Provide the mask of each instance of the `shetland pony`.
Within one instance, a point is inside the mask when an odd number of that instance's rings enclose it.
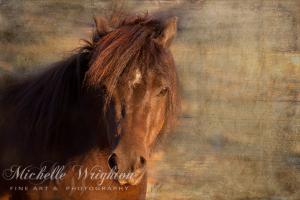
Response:
[[[177,18],[162,19],[147,15],[145,16],[127,16],[116,24],[110,24],[105,18],[97,18],[95,32],[91,41],[89,41],[73,55],[66,59],[53,65],[43,72],[34,74],[10,84],[1,90],[0,97],[0,168],[1,172],[0,185],[0,195],[8,194],[10,199],[16,200],[25,199],[131,199],[145,199],[147,180],[146,176],[147,164],[151,151],[161,133],[166,132],[175,121],[179,105],[176,69],[169,47],[176,33]],[[96,190],[90,191],[74,190],[70,191],[66,188],[81,186],[94,186],[98,184],[94,179],[88,178],[81,182],[75,178],[76,174],[71,166],[80,166],[84,169],[94,169],[94,166],[100,166],[102,172],[125,173],[132,173],[130,177],[119,176],[113,180],[105,180],[101,186],[108,185],[112,188],[120,188],[115,191],[100,191]],[[12,178],[18,166],[22,167],[31,166],[35,175],[45,166],[49,172],[53,164],[65,167],[65,174],[62,180],[49,180],[38,185],[55,187],[55,190],[32,191],[39,180],[33,180],[20,175]],[[18,191],[20,185],[25,185],[29,187],[28,191]]]

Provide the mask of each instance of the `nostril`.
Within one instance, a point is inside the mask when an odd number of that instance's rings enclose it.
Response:
[[[144,157],[140,156],[140,163],[142,167],[146,164],[146,159]]]
[[[115,153],[111,154],[111,155],[108,160],[108,164],[110,168],[111,169],[115,172],[118,172],[117,157]]]

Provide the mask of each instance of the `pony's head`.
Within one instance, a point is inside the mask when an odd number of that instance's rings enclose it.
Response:
[[[160,133],[169,129],[173,123],[178,109],[177,79],[174,61],[169,49],[171,43],[176,33],[177,19],[178,18],[174,17],[164,20],[153,18],[148,16],[140,17],[127,17],[114,28],[111,28],[106,20],[102,18],[96,20],[97,32],[94,37],[93,41],[89,46],[93,49],[88,71],[86,72],[85,83],[88,87],[102,88],[105,92],[105,113],[110,125],[109,127],[112,138],[111,142],[112,152],[108,160],[108,164],[111,169],[121,172],[134,172],[134,176],[128,180],[118,180],[122,184],[129,184],[134,185],[139,183],[145,172],[151,149]]]

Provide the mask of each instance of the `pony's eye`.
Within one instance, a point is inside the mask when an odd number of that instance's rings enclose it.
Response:
[[[162,88],[159,93],[158,96],[165,96],[167,94],[168,90],[168,88],[166,87],[164,88]]]
[[[125,118],[126,114],[126,110],[125,105],[122,104],[121,113],[122,118]]]

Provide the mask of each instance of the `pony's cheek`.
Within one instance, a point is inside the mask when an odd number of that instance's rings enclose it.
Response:
[[[161,131],[163,127],[165,120],[164,121],[165,116],[164,107],[159,107],[161,108],[154,110],[156,111],[151,113],[155,116],[152,117],[151,127],[150,127],[147,139],[147,144],[148,146],[152,145]]]

